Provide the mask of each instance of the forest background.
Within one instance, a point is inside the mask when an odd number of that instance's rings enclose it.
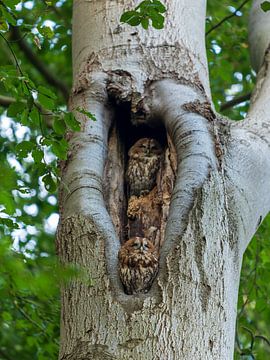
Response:
[[[57,161],[67,157],[67,143],[63,137],[66,130],[79,131],[79,125],[74,116],[67,111],[68,98],[72,83],[71,42],[72,0],[50,1],[40,0],[30,1],[6,0],[0,2],[0,167],[0,310],[0,360],[20,359],[25,360],[33,359],[42,360],[57,359],[59,344],[60,284],[75,276],[83,276],[82,269],[64,268],[58,265],[55,252],[54,237],[58,219],[57,196],[58,169]],[[252,1],[227,1],[209,0],[206,22],[206,43],[213,100],[217,111],[237,121],[245,117],[256,75],[249,62],[247,33],[248,13]],[[252,359],[263,360],[270,356],[270,243],[270,215],[261,224],[245,254],[240,284],[235,349],[235,359],[247,360]],[[95,121],[94,117],[88,113],[89,121]]]

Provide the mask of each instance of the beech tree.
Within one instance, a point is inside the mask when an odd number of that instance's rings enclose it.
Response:
[[[253,65],[258,73],[256,86],[252,96],[250,109],[245,120],[237,123],[217,114],[212,104],[205,47],[205,21],[206,1],[163,1],[167,9],[165,28],[161,30],[134,28],[118,22],[124,11],[137,5],[137,0],[126,3],[116,1],[92,2],[75,1],[73,8],[73,88],[71,96],[71,109],[85,109],[76,115],[81,124],[81,131],[69,135],[69,157],[62,165],[62,183],[60,199],[61,217],[58,233],[57,246],[62,262],[76,264],[86,269],[92,284],[77,280],[62,290],[61,345],[59,359],[232,359],[233,355],[239,279],[243,254],[257,228],[269,210],[270,199],[269,184],[270,173],[269,152],[269,103],[270,77],[269,70],[270,14],[262,10],[260,0],[254,1],[250,17],[250,40]],[[177,170],[161,252],[159,273],[149,293],[137,296],[124,294],[117,272],[117,254],[120,247],[127,201],[124,188],[125,154],[135,133],[139,136],[163,133],[177,153]],[[87,113],[94,114],[96,121],[89,121]]]
[[[59,347],[59,283],[62,283],[62,307],[60,359],[230,359],[235,345],[235,359],[263,359],[269,354],[269,249],[270,219],[266,218],[248,247],[249,242],[268,210],[268,141],[269,73],[269,1],[254,1],[249,25],[251,58],[257,77],[247,60],[247,14],[252,4],[250,0],[208,1],[206,18],[206,1],[164,1],[165,9],[159,1],[133,1],[125,2],[110,1],[74,2],[73,35],[71,29],[71,0],[34,1],[0,0],[0,114],[1,173],[0,178],[0,309],[0,359],[57,359]],[[117,272],[117,251],[136,227],[136,206],[143,210],[145,233],[160,247],[159,272],[149,293],[141,295],[126,295]],[[129,148],[140,137],[155,137],[164,148],[164,159],[158,175],[157,191],[135,202],[135,219],[130,217],[131,206],[125,178]],[[61,219],[58,230],[57,247],[61,265],[56,261],[53,236],[57,220],[55,191],[60,180]],[[71,33],[73,37],[73,83],[69,108],[74,115],[66,110],[71,86]],[[238,296],[238,287],[243,254],[244,258]],[[250,94],[256,81],[256,86],[248,109]],[[62,179],[57,168],[57,158],[60,162]]]

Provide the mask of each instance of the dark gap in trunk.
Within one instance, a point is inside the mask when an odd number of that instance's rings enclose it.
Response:
[[[164,240],[164,233],[168,215],[170,199],[174,181],[176,158],[172,144],[166,133],[165,127],[161,125],[154,127],[148,126],[147,124],[133,125],[131,121],[130,110],[130,103],[126,102],[119,105],[114,105],[115,113],[108,140],[108,155],[105,168],[104,177],[104,195],[106,206],[111,217],[117,233],[122,244],[130,238],[136,236],[147,238],[159,249]],[[155,139],[162,148],[162,154],[160,158],[154,187],[149,189],[149,192],[143,192],[135,195],[130,193],[126,175],[129,162],[129,158],[128,153],[131,147],[140,139],[146,139],[141,142],[154,143],[151,139]],[[146,164],[142,163],[141,159],[145,155],[144,153],[137,158],[144,173],[144,166],[151,168],[151,163],[148,163],[147,156],[145,156]]]

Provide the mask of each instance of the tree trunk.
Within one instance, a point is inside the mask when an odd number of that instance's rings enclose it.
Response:
[[[270,198],[270,153],[269,146],[270,100],[269,50],[264,57],[270,38],[260,48],[260,60],[256,60],[261,69],[250,112],[246,121],[234,123],[219,116],[212,110],[204,41],[205,1],[189,0],[164,0],[167,7],[165,29],[147,31],[119,24],[119,19],[124,10],[135,6],[139,1],[120,2],[115,0],[85,1],[74,1],[73,33],[74,86],[71,101],[71,109],[82,108],[96,115],[95,123],[78,112],[82,127],[81,132],[68,135],[70,146],[69,158],[62,167],[62,186],[60,196],[61,220],[58,230],[57,244],[61,262],[79,265],[86,270],[89,280],[78,278],[62,289],[61,349],[59,359],[115,359],[120,360],[233,359],[234,337],[239,278],[243,253],[258,225],[269,210]],[[169,197],[170,207],[169,214],[163,197],[161,225],[166,229],[160,236],[161,249],[159,273],[149,293],[139,295],[125,295],[117,270],[117,253],[125,238],[126,215],[128,202],[125,186],[126,153],[135,139],[150,135],[164,137],[169,156],[175,148],[177,156],[177,167],[175,184]],[[260,21],[261,26],[269,21],[269,12]],[[171,179],[173,171],[168,171],[166,176]],[[250,41],[258,42],[255,34]],[[257,1],[254,8],[255,23]]]

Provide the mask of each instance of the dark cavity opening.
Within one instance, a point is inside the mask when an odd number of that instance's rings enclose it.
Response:
[[[168,171],[165,158],[168,150],[168,143],[166,130],[163,125],[148,125],[142,117],[138,116],[138,121],[131,119],[131,112],[130,103],[126,102],[119,105],[114,104],[114,116],[108,139],[108,153],[104,176],[104,194],[106,206],[111,217],[116,231],[122,244],[130,238],[134,236],[149,237],[154,244],[159,248],[163,237],[168,210],[168,203],[163,210],[163,195],[168,197],[165,193],[172,190],[165,189],[162,182],[166,181],[162,178],[162,174]],[[131,199],[126,177],[128,162],[128,151],[138,140],[144,138],[155,139],[162,147],[162,158],[158,176],[159,182],[156,186],[155,191],[149,191],[149,193],[136,196]],[[136,214],[137,210],[131,211],[134,208],[140,208]]]

